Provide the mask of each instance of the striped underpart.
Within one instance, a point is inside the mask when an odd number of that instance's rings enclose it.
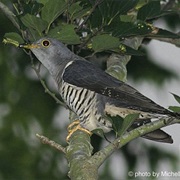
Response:
[[[91,131],[95,129],[100,128],[105,132],[107,132],[111,130],[111,126],[112,126],[110,122],[103,118],[104,116],[104,112],[100,112],[97,107],[98,105],[97,97],[97,93],[94,92],[86,89],[74,86],[65,82],[62,82],[60,90],[60,93],[64,101],[66,102],[70,109],[78,115],[81,125],[85,128]]]

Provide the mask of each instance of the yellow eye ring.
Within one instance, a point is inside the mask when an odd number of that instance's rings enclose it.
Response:
[[[50,41],[46,39],[47,40],[43,40],[41,44],[42,44],[43,47],[49,47],[50,43]]]

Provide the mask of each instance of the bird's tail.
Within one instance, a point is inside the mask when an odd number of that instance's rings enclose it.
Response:
[[[171,136],[162,130],[161,129],[157,129],[159,130],[156,130],[152,132],[146,134],[142,136],[144,138],[155,141],[159,142],[168,143],[173,143],[173,140]]]
[[[158,142],[169,143],[173,143],[173,140],[171,136],[162,130],[160,129],[158,129],[154,131],[146,134],[141,137]],[[152,121],[149,119],[145,119],[147,120],[139,121],[135,121],[131,127],[131,129],[133,129],[145,124],[149,123]]]

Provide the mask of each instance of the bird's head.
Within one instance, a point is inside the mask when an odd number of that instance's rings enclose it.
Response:
[[[39,40],[29,44],[20,44],[19,47],[21,48],[30,49],[37,58],[49,71],[53,76],[57,74],[59,70],[59,69],[64,68],[64,67],[67,63],[73,59],[74,53],[71,52],[64,44],[59,41],[55,39],[49,38],[41,38]]]
[[[57,56],[64,59],[68,58],[71,53],[72,53],[64,44],[59,41],[55,39],[49,38],[42,38],[32,43],[28,44],[20,44],[19,47],[21,48],[30,49],[35,55],[38,59],[39,60],[43,63],[44,60],[46,59],[50,59],[52,62],[52,60],[55,56],[57,60]]]

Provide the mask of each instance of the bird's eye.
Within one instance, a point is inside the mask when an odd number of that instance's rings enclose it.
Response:
[[[51,43],[47,40],[43,40],[42,43],[42,44],[44,47],[48,47],[50,44]]]

